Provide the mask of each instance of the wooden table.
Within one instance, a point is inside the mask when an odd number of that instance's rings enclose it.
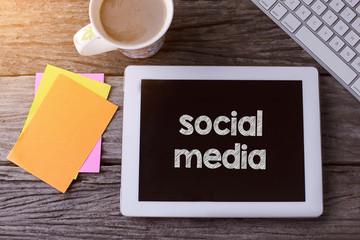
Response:
[[[354,98],[304,51],[248,0],[175,0],[175,15],[164,46],[160,52],[150,59],[138,60],[127,58],[117,51],[91,57],[80,57],[72,44],[72,38],[76,31],[88,23],[88,0],[1,0],[0,5],[0,231],[0,239],[111,239],[115,238],[132,239],[339,239],[360,239],[360,103]],[[324,215],[314,219],[200,219],[130,218],[122,216],[119,211],[119,199],[121,167],[122,117],[123,96],[122,89],[124,68],[129,65],[197,65],[316,66],[321,73],[320,82],[324,195]],[[47,63],[76,72],[105,72],[107,82],[113,86],[109,100],[118,105],[119,109],[104,135],[101,168],[101,174],[80,174],[77,180],[72,183],[66,194],[62,194],[5,159],[18,138],[33,99],[34,73],[44,71]]]

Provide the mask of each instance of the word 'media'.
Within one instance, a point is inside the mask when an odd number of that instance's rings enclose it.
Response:
[[[252,169],[259,170],[266,170],[266,150],[253,150],[248,155],[247,151],[247,145],[245,144],[235,143],[235,148],[226,150],[222,156],[218,150],[213,148],[209,149],[205,152],[203,156],[199,150],[195,149],[189,151],[185,149],[175,149],[174,168],[180,168],[181,162],[181,156],[184,156],[185,162],[185,168],[191,168],[191,161],[195,155],[196,158],[196,168],[202,168],[203,164],[210,169],[215,169],[220,167],[222,162],[223,166],[228,169],[247,169],[247,163]],[[256,164],[253,160],[256,155],[260,159]],[[232,162],[228,161],[231,155],[233,160]],[[240,148],[242,149],[240,154]]]
[[[191,168],[193,159],[196,159],[196,168],[202,168],[203,165],[210,169],[216,169],[223,166],[228,169],[247,169],[248,166],[255,170],[266,170],[266,149],[255,149],[248,153],[246,144],[235,143],[234,149],[228,149],[222,155],[217,149],[213,148],[208,149],[203,155],[198,149],[193,149],[190,151],[186,149],[175,149],[174,154],[174,168],[180,168],[182,158],[184,162],[185,168]],[[179,121],[182,127],[179,131],[183,135],[188,136],[193,134],[194,130],[200,135],[207,135],[213,130],[217,135],[224,136],[229,134],[232,136],[236,136],[238,132],[243,136],[252,136],[261,137],[263,133],[263,110],[257,110],[257,116],[244,116],[238,120],[236,111],[231,112],[231,118],[224,116],[219,116],[212,121],[209,117],[204,115],[197,117],[193,123],[194,118],[192,116],[185,114],[180,117]],[[247,123],[248,127],[244,128]]]

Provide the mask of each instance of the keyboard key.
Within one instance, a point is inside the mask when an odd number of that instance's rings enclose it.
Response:
[[[271,14],[278,20],[279,20],[284,16],[287,11],[287,9],[280,3],[279,3],[271,10]]]
[[[355,32],[351,30],[345,37],[345,40],[352,46],[354,46],[360,39],[360,38]]]
[[[295,31],[301,24],[301,23],[293,14],[289,13],[282,21],[281,23],[291,32],[295,32]]]
[[[311,9],[312,8],[316,14],[320,15],[324,12],[327,7],[319,0],[318,0],[312,5]]]
[[[306,27],[302,26],[298,32],[295,35],[299,40],[301,42],[312,52],[321,60],[322,60],[324,64],[343,80],[348,85],[358,75],[334,53],[315,35]]]
[[[344,34],[349,28],[342,20],[340,20],[335,24],[334,29],[339,35],[343,36]]]
[[[360,57],[357,57],[352,63],[351,65],[359,72],[360,72]]]
[[[358,32],[360,33],[360,18],[357,18],[352,24],[351,26]]]
[[[355,48],[358,53],[360,53],[360,44]]]
[[[310,5],[313,1],[314,0],[302,0],[308,5]]]
[[[356,9],[357,12],[360,13],[360,4]]]
[[[310,28],[314,30],[315,32],[322,24],[322,23],[316,16],[312,15],[310,19],[307,21],[307,25],[311,27]]]
[[[349,7],[346,7],[341,14],[341,18],[342,17],[344,18],[346,22],[351,22],[356,15],[356,13],[352,11]]]
[[[350,62],[355,56],[357,54],[353,51],[347,46],[341,51],[340,55],[348,62]]]
[[[296,15],[301,19],[304,21],[305,20],[309,17],[311,13],[310,10],[309,10],[303,5],[296,11]]]
[[[293,10],[301,3],[297,0],[286,0],[284,1],[285,5],[286,5],[292,10]]]
[[[264,8],[268,10],[269,9],[273,6],[272,5],[277,1],[275,0],[260,0],[260,2],[259,2]]]
[[[351,87],[360,97],[360,79],[358,79]]]
[[[333,34],[333,33],[327,26],[323,26],[318,33],[321,38],[325,41],[328,41],[329,39]]]
[[[335,36],[330,42],[329,44],[335,51],[339,51],[344,45],[345,44],[339,37]]]
[[[354,7],[360,0],[346,0],[347,3],[352,7]]]
[[[331,0],[333,1],[329,4],[331,8],[333,8],[336,12],[340,12],[340,10],[346,5],[340,0]]]
[[[339,18],[330,10],[328,10],[322,17],[326,23],[330,25],[330,26],[334,24],[333,23]]]

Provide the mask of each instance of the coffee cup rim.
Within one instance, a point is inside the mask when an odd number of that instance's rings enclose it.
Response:
[[[163,0],[166,6],[167,15],[166,16],[165,22],[161,30],[154,37],[143,43],[139,44],[122,44],[114,40],[108,36],[104,30],[99,30],[98,25],[102,26],[100,21],[96,21],[94,15],[96,12],[99,16],[102,3],[105,0],[92,0],[90,1],[89,10],[89,17],[93,27],[93,30],[105,40],[113,44],[119,48],[120,49],[132,50],[144,48],[149,46],[153,44],[158,41],[161,37],[165,35],[171,24],[173,18],[174,12],[174,7],[173,0]],[[97,7],[95,12],[94,8],[95,3]]]

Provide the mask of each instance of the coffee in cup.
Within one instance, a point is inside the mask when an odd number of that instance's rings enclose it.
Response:
[[[162,29],[166,19],[166,6],[164,0],[104,0],[101,6],[100,14],[100,18],[103,28],[109,37],[120,44],[127,45],[142,44],[154,38]]]

